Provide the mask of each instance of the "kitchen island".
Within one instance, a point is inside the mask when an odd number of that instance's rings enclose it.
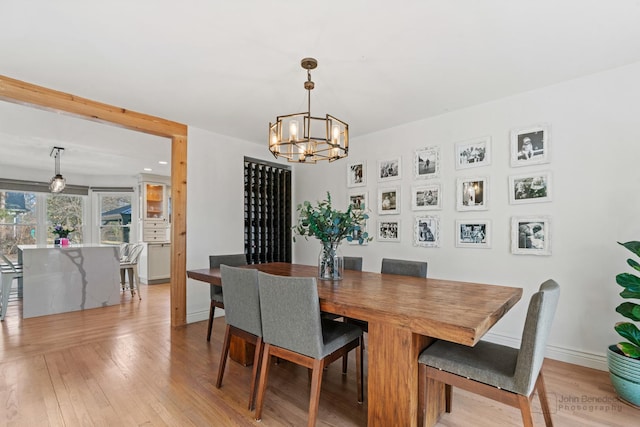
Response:
[[[119,248],[115,246],[85,245],[77,245],[60,247],[49,245],[21,245],[19,249],[19,260],[23,266],[22,288],[23,292],[23,318],[27,318],[120,304]]]

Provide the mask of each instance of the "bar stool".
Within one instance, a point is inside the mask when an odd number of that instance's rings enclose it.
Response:
[[[1,281],[0,298],[0,321],[3,321],[8,307],[9,297],[13,281],[16,279],[22,278],[22,265],[14,263],[7,258],[4,254],[0,254],[1,261],[0,264]]]

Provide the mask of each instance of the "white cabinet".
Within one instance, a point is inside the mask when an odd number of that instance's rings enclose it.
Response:
[[[142,282],[148,284],[165,283],[170,280],[171,243],[148,243],[141,255],[139,269],[140,278]]]
[[[140,199],[141,203],[140,210],[141,217],[140,226],[140,239],[144,242],[170,242],[169,231],[168,193],[166,184],[158,182],[141,181],[140,184]]]

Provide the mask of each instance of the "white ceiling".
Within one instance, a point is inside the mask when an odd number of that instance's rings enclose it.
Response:
[[[394,126],[640,61],[640,1],[636,0],[400,0],[396,1],[336,0],[225,0],[115,0],[104,2],[81,0],[3,0],[0,15],[0,74],[17,79],[249,141],[266,145],[268,123],[278,115],[306,111],[305,72],[299,65],[302,57],[317,57],[320,66],[311,73],[316,85],[311,102],[312,114],[319,116],[329,113],[348,122],[352,138]],[[40,164],[48,170],[54,166],[48,152],[53,145],[69,147],[62,158],[62,171],[83,168],[79,173],[114,174],[137,174],[144,165],[158,166],[156,161],[168,157],[169,143],[158,144],[156,138],[92,123],[80,127],[79,120],[0,102],[0,164]]]

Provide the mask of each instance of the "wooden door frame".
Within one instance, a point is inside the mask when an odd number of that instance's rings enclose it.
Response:
[[[171,186],[172,208],[171,249],[171,302],[171,325],[175,327],[186,324],[186,216],[187,186],[187,125],[105,104],[21,81],[0,75],[0,100],[74,116],[80,118],[171,139]]]

